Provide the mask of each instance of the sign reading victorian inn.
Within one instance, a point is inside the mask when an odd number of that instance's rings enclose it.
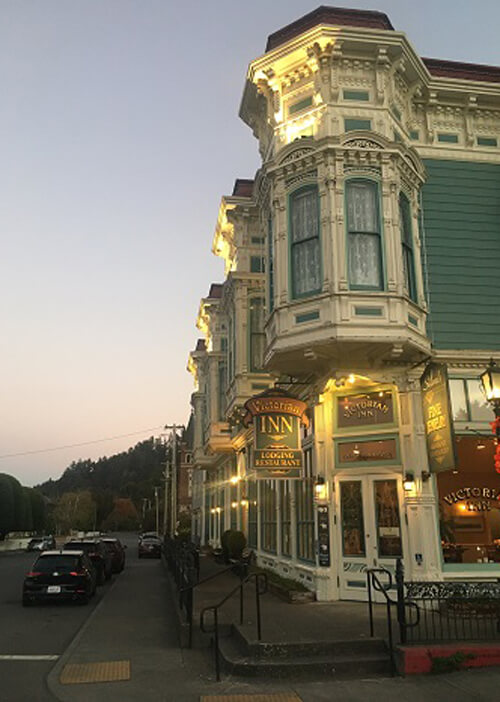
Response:
[[[252,398],[245,403],[247,413],[243,421],[246,426],[253,421],[254,429],[254,445],[252,455],[251,467],[256,470],[258,478],[300,478],[302,474],[303,462],[300,434],[300,424],[308,425],[308,419],[306,414],[307,404],[291,396],[284,391],[270,389],[259,395]]]

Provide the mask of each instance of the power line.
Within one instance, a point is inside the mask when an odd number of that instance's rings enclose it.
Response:
[[[10,454],[0,455],[0,459],[37,454],[62,450],[79,447],[92,444],[114,440],[158,430],[163,429],[162,425],[157,427],[115,436],[83,442],[60,446],[23,452],[14,453]]]

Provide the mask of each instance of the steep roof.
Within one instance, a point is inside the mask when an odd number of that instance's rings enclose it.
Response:
[[[208,297],[210,298],[214,298],[219,299],[222,297],[222,293],[223,285],[221,284],[212,283],[210,287]]]
[[[446,77],[469,80],[500,83],[500,67],[480,64],[476,64],[452,61],[430,58],[422,58],[422,60],[431,74],[440,77]]]
[[[234,185],[232,195],[242,197],[251,197],[253,192],[254,180],[252,179],[236,179]]]
[[[369,10],[362,10],[321,6],[294,22],[269,35],[266,46],[266,52],[270,51],[317,25],[321,24],[358,27],[387,30],[395,30],[385,13]]]
[[[270,51],[316,26],[322,24],[327,25],[377,29],[379,30],[394,31],[394,27],[386,14],[378,11],[342,8],[327,6],[321,6],[297,20],[269,35],[266,46],[266,52]],[[465,80],[500,83],[500,67],[496,66],[476,64],[430,58],[421,58],[431,74],[437,77],[446,77]]]

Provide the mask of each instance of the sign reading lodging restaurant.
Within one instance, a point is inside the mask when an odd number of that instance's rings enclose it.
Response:
[[[307,404],[290,396],[285,392],[272,389],[252,398],[245,403],[247,413],[243,421],[246,426],[253,421],[254,429],[254,443],[251,466],[259,478],[298,478],[302,477],[303,457],[301,448],[300,429],[301,423],[307,426],[308,420],[306,414]]]

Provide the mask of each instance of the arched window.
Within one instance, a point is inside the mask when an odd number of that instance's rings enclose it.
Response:
[[[384,290],[383,275],[381,231],[378,199],[378,183],[366,180],[349,180],[346,187],[348,249],[348,265],[349,281],[351,289],[367,290]]]
[[[292,297],[297,298],[317,294],[321,289],[321,262],[319,228],[319,208],[318,191],[316,186],[312,185],[301,188],[290,195],[289,203],[291,277]]]
[[[413,247],[413,240],[411,222],[411,212],[410,203],[406,195],[400,192],[399,201],[400,229],[401,235],[402,255],[403,263],[404,285],[405,291],[412,300],[416,301],[417,297]]]

